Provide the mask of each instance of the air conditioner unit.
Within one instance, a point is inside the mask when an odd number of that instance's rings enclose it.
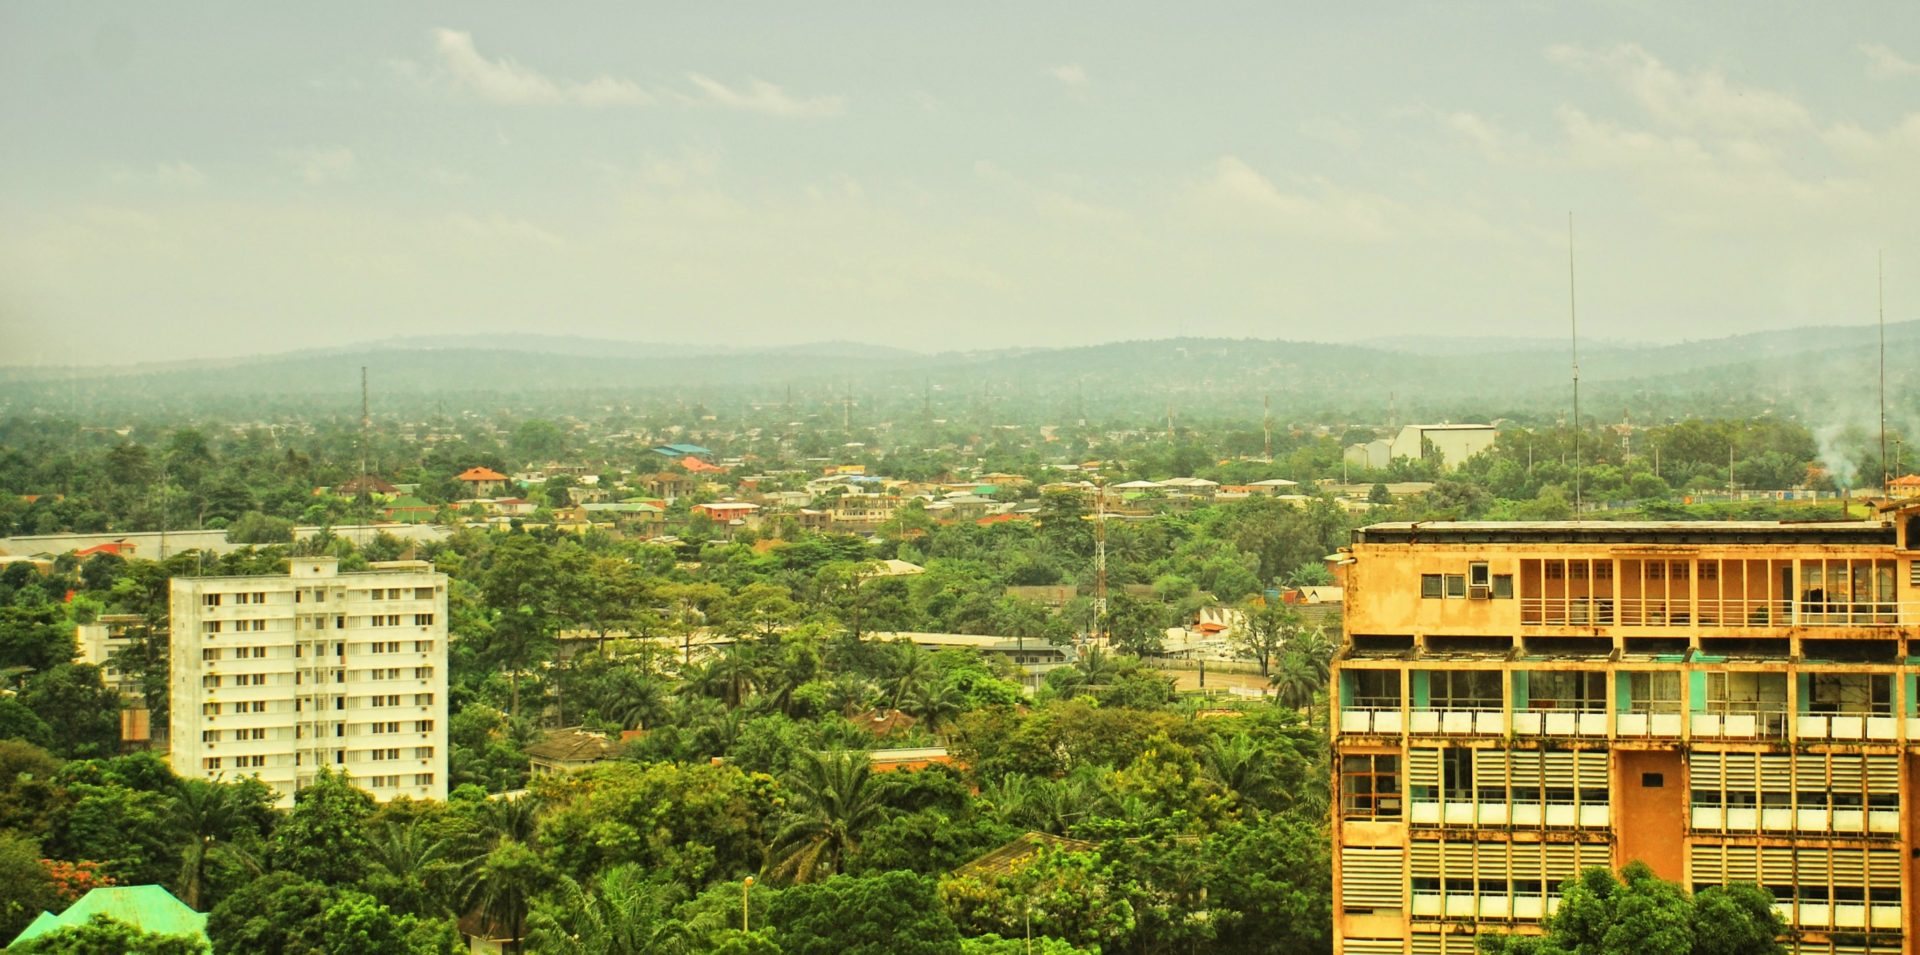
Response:
[[[1469,587],[1468,595],[1470,599],[1483,600],[1490,598],[1490,587],[1481,585],[1477,585]]]

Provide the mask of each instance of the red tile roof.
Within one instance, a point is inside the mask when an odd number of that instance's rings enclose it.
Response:
[[[75,557],[83,557],[98,554],[112,554],[117,556],[134,550],[135,545],[125,541],[110,541],[74,551]]]
[[[471,481],[476,482],[487,481],[498,482],[507,480],[507,476],[500,473],[484,467],[476,466],[458,475],[457,479],[463,481]]]

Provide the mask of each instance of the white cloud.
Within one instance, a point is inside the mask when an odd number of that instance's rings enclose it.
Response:
[[[1090,81],[1083,67],[1075,63],[1053,66],[1049,71],[1054,78],[1070,89],[1084,89],[1090,85]]]
[[[1531,146],[1528,138],[1523,134],[1508,130],[1488,118],[1469,111],[1457,111],[1441,115],[1440,121],[1446,129],[1475,147],[1483,157],[1493,162],[1507,162],[1515,160]]]
[[[1325,117],[1312,117],[1298,124],[1297,131],[1306,138],[1330,144],[1346,150],[1357,150],[1362,144],[1362,138],[1358,130],[1349,123]]]
[[[1237,156],[1227,155],[1214,162],[1204,176],[1188,188],[1188,207],[1210,223],[1277,232],[1307,239],[1364,243],[1388,242],[1403,239],[1435,240],[1506,241],[1513,236],[1471,209],[1434,203],[1409,203],[1382,193],[1352,188],[1318,176],[1301,177],[1285,188]]]
[[[480,239],[525,242],[558,249],[567,243],[559,236],[526,220],[495,215],[480,217],[464,214],[455,214],[449,218],[449,222],[462,233]]]
[[[1876,75],[1884,77],[1896,77],[1920,75],[1920,62],[1915,62],[1904,58],[1885,45],[1877,43],[1864,43],[1858,48],[1869,60],[1869,70]]]
[[[434,31],[435,50],[447,77],[457,86],[489,102],[506,105],[547,104],[569,104],[589,106],[639,106],[655,103],[657,97],[631,81],[603,75],[583,82],[552,78],[509,57],[489,59],[477,52],[471,33],[442,28]]]
[[[838,115],[844,111],[846,98],[839,96],[796,98],[777,85],[757,78],[750,78],[743,86],[733,87],[702,74],[690,73],[687,78],[701,93],[700,101],[723,107],[783,117],[810,117]]]
[[[1626,90],[1655,121],[1674,129],[1731,132],[1774,132],[1806,128],[1812,124],[1808,109],[1789,95],[1762,88],[1737,84],[1716,70],[1675,71],[1637,44],[1624,44],[1599,52],[1562,44],[1547,49],[1549,59],[1568,66],[1605,75]]]
[[[192,164],[183,162],[161,163],[149,170],[139,171],[121,168],[114,169],[110,174],[115,183],[131,185],[152,185],[167,188],[194,188],[205,184],[208,178]]]
[[[354,152],[346,146],[327,147],[288,151],[285,156],[292,164],[304,182],[313,185],[350,178],[357,162]]]
[[[569,105],[589,107],[642,107],[671,103],[687,106],[714,106],[783,117],[809,117],[839,115],[845,110],[846,98],[836,95],[808,97],[794,96],[777,84],[754,77],[734,86],[695,71],[686,75],[692,90],[644,86],[632,79],[603,75],[584,80],[554,77],[507,56],[489,58],[478,51],[471,33],[443,28],[433,31],[438,70],[429,74],[410,63],[395,64],[397,69],[417,80],[442,83],[491,103],[502,105]]]

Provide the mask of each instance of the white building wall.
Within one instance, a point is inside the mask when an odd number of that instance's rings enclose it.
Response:
[[[322,765],[346,773],[380,802],[399,796],[444,799],[447,789],[447,578],[424,562],[392,562],[365,573],[339,573],[336,559],[294,558],[287,576],[176,578],[172,581],[171,760],[179,776],[212,779],[254,775],[278,790],[283,807]]]

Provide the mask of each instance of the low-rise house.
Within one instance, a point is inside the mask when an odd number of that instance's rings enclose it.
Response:
[[[871,772],[878,773],[921,770],[933,765],[951,765],[955,762],[946,747],[922,747],[916,748],[877,749],[868,752]]]
[[[371,497],[388,498],[396,496],[400,493],[396,486],[376,477],[361,475],[332,488],[330,492],[341,497],[358,498],[363,492]]]
[[[485,467],[477,466],[459,474],[456,479],[467,488],[467,498],[490,498],[506,488],[509,479],[506,475]]]
[[[1020,682],[1029,692],[1038,691],[1048,672],[1073,663],[1074,655],[1071,647],[1054,645],[1041,638],[1024,638],[987,635],[922,632],[876,632],[865,633],[864,639],[882,642],[908,641],[925,650],[954,649],[971,649],[988,658],[998,658],[1016,667],[1021,673]]]
[[[542,740],[526,748],[532,774],[537,776],[577,772],[612,757],[617,747],[605,734],[589,732],[576,727],[551,732]]]
[[[670,504],[679,498],[692,494],[696,485],[696,480],[688,474],[672,472],[659,472],[643,479],[640,484],[648,495],[665,501]]]

